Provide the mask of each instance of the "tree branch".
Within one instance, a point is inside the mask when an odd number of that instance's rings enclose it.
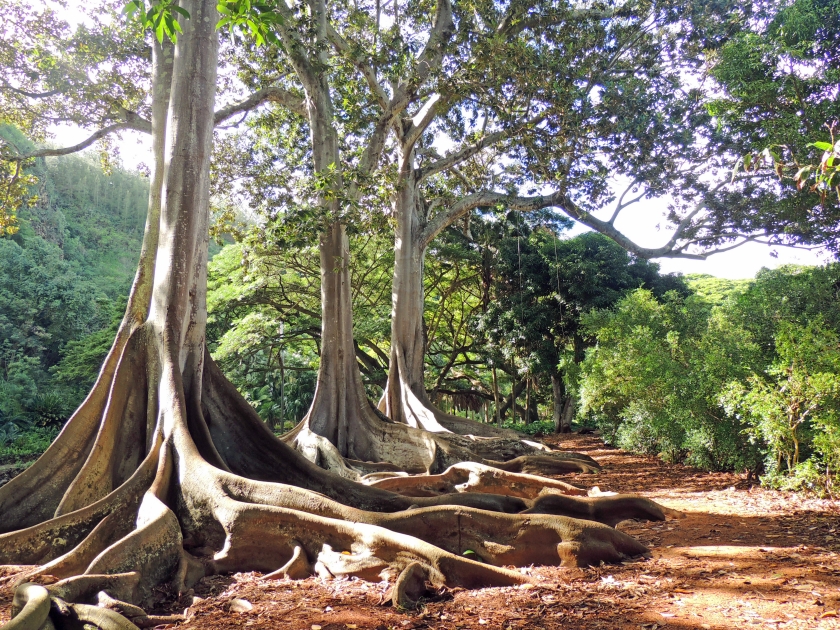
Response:
[[[376,76],[374,69],[367,63],[362,55],[354,53],[353,48],[349,42],[330,25],[328,25],[328,37],[337,51],[345,55],[357,68],[362,74],[366,80],[371,91],[375,95],[380,106],[383,111],[387,110],[390,99],[385,91],[380,84]]]
[[[559,205],[562,200],[562,196],[559,192],[546,196],[522,197],[484,190],[474,193],[462,198],[451,206],[445,211],[438,214],[429,221],[421,236],[420,247],[425,248],[448,226],[475,208],[486,206],[491,206],[503,203],[509,209],[527,212],[543,208]]]
[[[643,259],[670,257],[703,260],[714,254],[725,252],[751,241],[761,242],[762,234],[725,233],[718,235],[719,238],[740,239],[737,243],[718,247],[699,253],[690,253],[686,249],[697,241],[679,242],[693,225],[693,221],[700,212],[707,207],[703,199],[680,221],[674,233],[667,243],[660,247],[650,248],[640,246],[615,228],[611,222],[599,219],[581,208],[565,195],[559,191],[549,195],[524,197],[484,190],[464,197],[429,221],[421,236],[420,245],[424,249],[448,226],[475,208],[503,204],[507,210],[527,212],[550,207],[556,207],[575,220],[610,238],[629,252]],[[727,182],[723,182],[712,190],[718,189]]]
[[[435,174],[448,169],[472,157],[488,147],[517,133],[526,127],[535,125],[544,120],[545,116],[540,114],[510,129],[494,132],[485,136],[476,143],[466,146],[445,156],[441,159],[421,169],[418,178],[420,182]]]
[[[437,0],[435,22],[426,44],[416,63],[406,78],[400,82],[400,87],[407,91],[416,90],[432,72],[440,67],[443,57],[444,50],[455,29],[452,7],[450,0]]]
[[[30,92],[14,87],[4,80],[2,82],[4,88],[27,98],[37,99],[48,98],[62,93],[62,89],[56,89],[46,92],[38,93]]]
[[[278,103],[293,112],[305,117],[306,111],[303,97],[289,90],[275,86],[271,86],[259,90],[253,93],[244,100],[221,109],[214,113],[214,124],[218,125],[240,113],[248,112],[266,102]]]
[[[81,151],[90,146],[98,140],[112,133],[123,130],[133,130],[151,133],[151,125],[147,121],[137,118],[146,124],[141,126],[137,121],[116,123],[105,127],[95,132],[85,140],[73,146],[57,148],[42,148],[23,155],[4,156],[4,159],[12,161],[19,161],[37,157],[60,156],[67,155]]]

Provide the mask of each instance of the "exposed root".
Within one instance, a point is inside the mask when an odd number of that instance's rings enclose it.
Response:
[[[612,524],[625,518],[660,518],[654,503],[623,497],[567,497],[544,494],[548,491],[583,492],[563,483],[473,463],[454,465],[432,482],[446,481],[457,493],[411,497],[374,487],[386,483],[418,484],[417,478],[393,477],[365,486],[317,467],[271,435],[241,397],[210,393],[203,413],[187,403],[174,362],[163,363],[157,393],[159,409],[146,455],[130,476],[100,498],[84,484],[69,484],[64,505],[87,504],[24,530],[0,535],[8,559],[41,565],[31,575],[51,574],[63,579],[33,594],[49,594],[60,613],[102,628],[135,628],[156,620],[138,613],[155,584],[171,582],[179,592],[208,572],[259,570],[298,579],[316,573],[327,576],[352,575],[367,579],[399,576],[394,592],[396,606],[408,606],[421,595],[426,585],[472,587],[522,583],[527,578],[502,566],[540,564],[580,565],[619,560],[647,552],[642,544],[606,525],[552,514],[572,514]],[[593,468],[585,456],[548,454],[540,457],[557,464]],[[126,473],[90,459],[84,471],[105,470],[119,481]],[[103,415],[103,422],[116,423],[119,416],[116,409]],[[206,423],[201,439],[195,440],[196,423]],[[528,457],[504,465],[522,468]],[[96,444],[101,444],[109,432],[99,430]],[[131,396],[121,398],[124,407],[129,408]],[[218,376],[204,381],[212,388]],[[242,456],[253,447],[256,457]],[[19,597],[29,600],[26,586]],[[297,485],[275,482],[292,479]],[[376,475],[395,473],[379,469]]]
[[[35,463],[2,487],[3,491],[0,495],[0,533],[23,529],[40,523],[52,517],[67,488],[73,481],[86,460],[91,449],[100,424],[101,415],[107,403],[111,384],[118,363],[129,336],[128,330],[121,328],[113,345],[101,368],[99,376],[88,396],[67,422],[57,438]]]
[[[280,568],[263,576],[264,579],[274,579],[282,577],[289,579],[304,579],[314,573],[314,569],[308,559],[305,551],[300,544],[296,544],[293,549],[291,558]]]
[[[442,476],[455,486],[521,485],[521,494],[536,495],[534,500],[489,493],[404,497],[373,487],[365,487],[317,468],[276,440],[272,454],[293,453],[303,464],[295,472],[302,477],[310,466],[318,488],[334,486],[375,511],[353,508],[306,489],[271,482],[250,480],[210,464],[202,457],[185,420],[186,407],[178,403],[177,390],[161,386],[161,397],[172,397],[173,416],[158,425],[157,434],[169,432],[165,442],[159,437],[136,472],[115,490],[86,507],[59,516],[26,531],[6,534],[1,538],[17,541],[32,561],[44,563],[37,572],[69,577],[47,587],[55,602],[99,601],[100,607],[68,604],[64,611],[102,627],[131,628],[147,623],[135,605],[149,596],[151,586],[173,579],[180,588],[207,572],[259,570],[298,579],[314,573],[333,576],[353,575],[368,579],[400,575],[395,594],[397,606],[407,606],[421,594],[426,580],[435,585],[472,587],[521,583],[525,577],[502,566],[537,564],[579,565],[617,560],[646,552],[644,545],[603,524],[544,514],[550,512],[582,515],[612,523],[628,517],[659,517],[654,504],[640,499],[560,497],[538,494],[548,482],[568,491],[566,485],[474,464],[459,465]],[[56,548],[48,544],[60,532],[73,532],[72,538]],[[214,419],[211,430],[231,425]],[[182,546],[194,549],[202,559],[194,559]],[[583,458],[572,457],[558,460],[586,463]],[[412,478],[399,477],[383,481],[405,481]]]
[[[105,590],[116,598],[122,601],[140,601],[140,592],[141,576],[137,571],[126,573],[109,575],[95,574],[85,574],[67,578],[47,587],[47,589],[53,597],[68,601],[95,601],[98,592]]]
[[[421,596],[427,591],[426,582],[428,579],[428,573],[424,567],[418,563],[410,563],[398,576],[390,593],[390,598],[394,607],[400,610],[405,610],[414,608]]]
[[[106,608],[121,614],[127,618],[144,617],[148,614],[141,608],[132,604],[115,599],[104,591],[100,591],[97,595],[97,604],[99,607]]]
[[[4,630],[39,630],[48,618],[50,607],[50,599],[49,592],[43,587],[37,584],[25,583],[18,586],[14,595],[11,615],[13,620],[4,626]]]
[[[185,621],[186,617],[183,615],[149,615],[141,617],[133,618],[132,623],[139,628],[154,628],[161,625],[165,626]]]
[[[520,435],[515,431],[502,428],[444,412],[433,404],[422,385],[419,392],[415,392],[409,383],[402,376],[406,370],[403,353],[397,348],[392,348],[392,359],[396,358],[397,371],[400,375],[398,382],[392,383],[390,378],[386,387],[384,413],[392,412],[392,415],[408,426],[434,433],[451,433],[463,436],[474,436],[486,438],[500,438],[517,439]],[[388,409],[388,393],[394,398],[395,405],[399,405],[399,409]],[[398,392],[389,392],[393,385]]]
[[[88,624],[101,630],[137,630],[138,626],[119,613],[110,609],[91,605],[77,603],[71,604],[65,602],[65,606],[62,607],[63,616],[70,617],[71,622],[75,622],[82,627],[87,627]]]
[[[548,455],[536,455],[522,456],[506,461],[485,461],[486,464],[505,471],[535,475],[557,475],[569,473],[595,473],[601,470],[600,464],[584,455],[573,453],[552,453]]]
[[[245,557],[261,566],[250,566],[250,570],[272,570],[281,565],[280,574],[295,555],[304,551],[309,558],[320,558],[323,544],[339,550],[341,544],[353,546],[342,538],[336,540],[317,533],[327,527],[332,537],[335,522],[354,524],[359,530],[355,535],[363,538],[366,526],[377,526],[429,542],[457,556],[470,549],[479,554],[484,562],[495,566],[561,563],[562,559],[554,553],[557,544],[575,541],[591,558],[598,554],[590,549],[593,544],[614,546],[606,553],[604,560],[645,553],[646,549],[632,538],[598,523],[556,516],[505,514],[448,505],[428,506],[387,514],[354,509],[318,495],[284,485],[229,478],[223,474],[216,474],[218,490],[207,490],[216,497],[220,493],[234,503],[226,503],[225,517],[231,524],[225,526],[226,536],[223,551],[215,555],[216,570],[229,570],[229,562],[240,563]],[[243,514],[251,513],[247,518],[265,527],[270,513],[280,520],[288,510],[294,511],[307,526],[290,530],[291,524],[276,525],[285,533],[277,557],[269,556],[265,542],[270,536],[241,531]],[[596,505],[595,513],[599,516],[609,511],[605,502],[614,501],[616,497],[593,498],[567,497],[572,503],[571,507],[561,505],[556,508],[577,514]],[[621,517],[647,517],[645,510],[632,511],[629,505]],[[332,522],[328,526],[313,517],[329,518]],[[430,498],[417,498],[417,502],[429,502]],[[268,511],[266,506],[275,506],[279,511]],[[231,556],[234,547],[239,555]],[[301,515],[303,509],[310,515]],[[222,505],[218,497],[215,504]]]
[[[465,462],[451,466],[439,475],[420,475],[410,476],[391,473],[376,473],[363,477],[363,482],[375,487],[392,491],[408,496],[419,497],[436,496],[456,492],[476,492],[497,494],[532,499],[551,491],[574,496],[586,496],[588,491],[564,482],[535,475],[508,472],[478,463]]]
[[[632,519],[656,521],[663,521],[675,511],[663,507],[649,499],[635,496],[621,495],[597,497],[568,497],[556,494],[547,494],[537,498],[532,507],[524,512],[530,514],[556,514],[561,513],[568,516],[596,521],[612,526],[624,520]]]

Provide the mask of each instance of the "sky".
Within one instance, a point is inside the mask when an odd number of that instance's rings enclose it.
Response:
[[[830,256],[823,250],[807,250],[787,247],[771,246],[755,243],[747,243],[735,249],[722,253],[713,255],[704,260],[695,260],[675,258],[665,258],[655,259],[664,273],[679,272],[686,274],[706,274],[722,278],[735,279],[753,278],[762,267],[773,269],[786,264],[811,265],[819,265],[828,262]],[[657,229],[657,224],[664,223],[665,201],[649,203],[646,207],[640,204],[639,208],[629,208],[617,220],[615,226],[623,233],[642,246],[655,247],[664,244],[670,238],[670,232]]]

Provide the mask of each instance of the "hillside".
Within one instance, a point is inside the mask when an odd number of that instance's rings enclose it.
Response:
[[[0,447],[8,446],[22,430],[42,434],[45,439],[60,426],[90,386],[114,334],[109,330],[120,317],[139,254],[147,208],[148,182],[142,176],[115,168],[107,173],[93,156],[41,159],[29,170],[38,180],[31,190],[31,203],[18,214],[19,232],[0,240]]]

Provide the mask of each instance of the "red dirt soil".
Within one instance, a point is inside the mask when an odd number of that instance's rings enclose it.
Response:
[[[176,600],[162,591],[157,614],[187,613],[187,622],[157,627],[208,630],[247,628],[255,630],[289,628],[294,630],[516,628],[610,629],[623,628],[662,629],[840,629],[840,503],[744,486],[742,476],[723,473],[707,473],[606,447],[596,436],[571,435],[546,439],[560,448],[590,454],[605,467],[598,475],[566,475],[563,480],[608,491],[638,493],[684,513],[686,518],[659,523],[623,522],[617,527],[645,542],[652,549],[652,558],[586,569],[539,567],[522,570],[535,578],[535,583],[517,587],[443,591],[423,601],[416,611],[399,612],[386,603],[389,583],[369,583],[354,579],[265,580],[255,573],[204,578],[187,597]],[[0,624],[8,620],[11,592],[0,572]],[[248,612],[231,612],[231,608],[249,608]]]

